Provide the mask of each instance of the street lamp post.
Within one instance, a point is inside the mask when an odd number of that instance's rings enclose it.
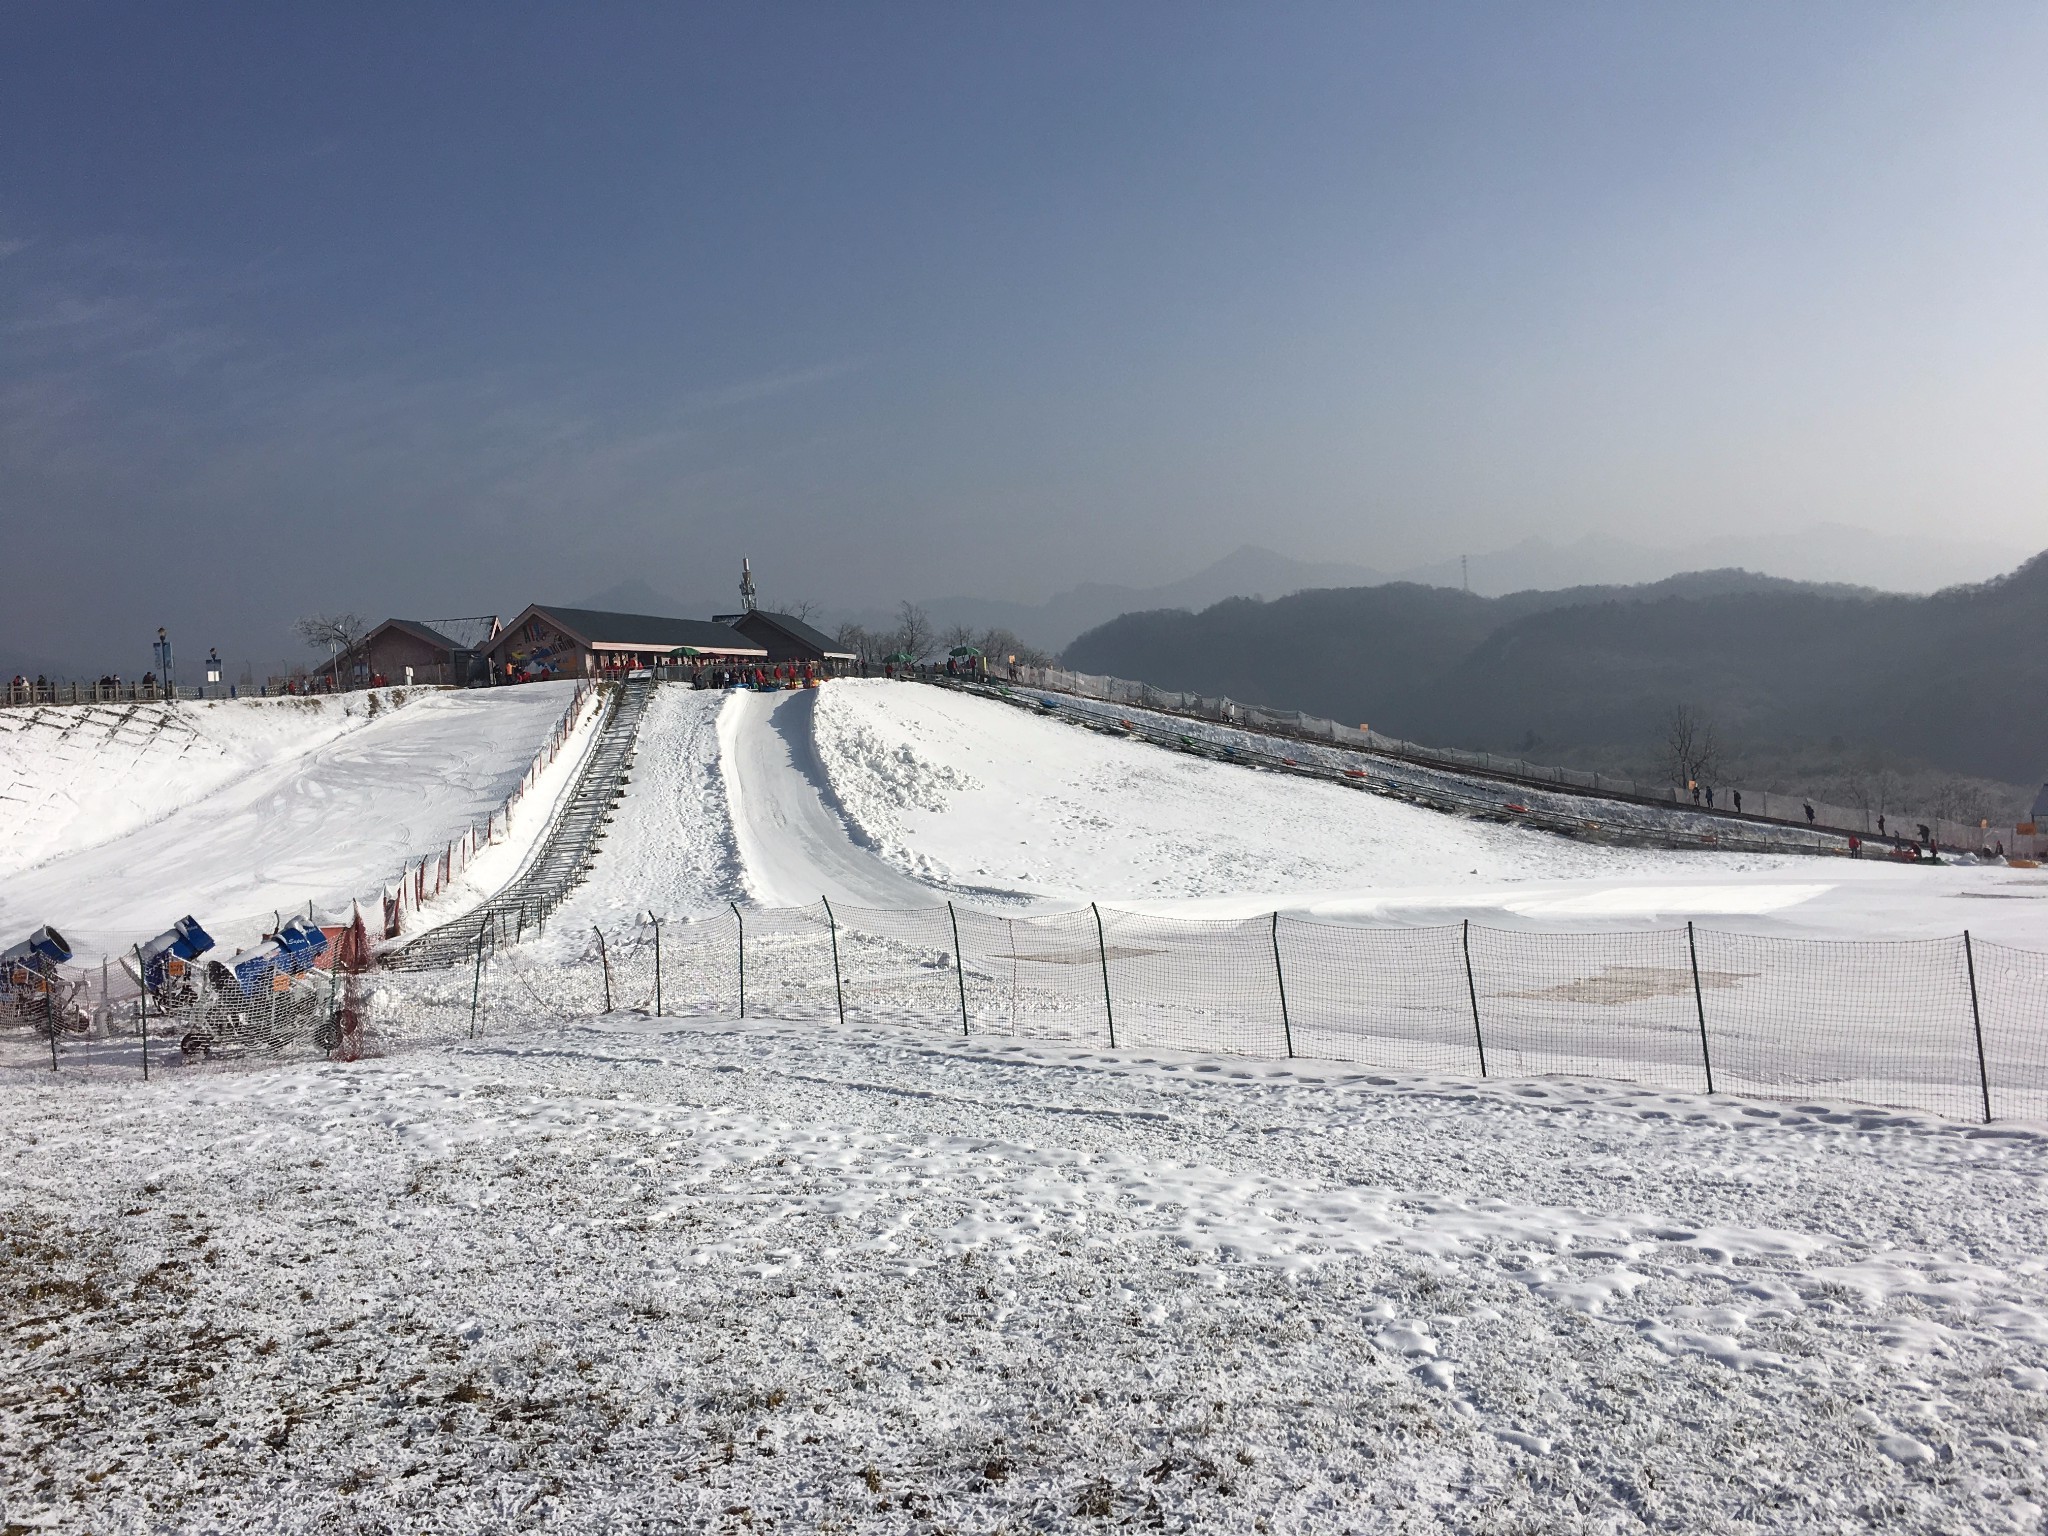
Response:
[[[153,646],[160,688],[164,698],[175,698],[173,682],[172,664],[173,660],[172,645],[168,639],[166,629],[160,625],[157,640]]]
[[[212,647],[205,661],[205,679],[209,690],[218,686],[221,681],[223,664],[217,653],[217,647]]]

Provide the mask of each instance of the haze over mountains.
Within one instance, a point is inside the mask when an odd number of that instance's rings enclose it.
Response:
[[[1677,705],[1703,710],[1732,748],[1781,754],[1814,743],[1831,772],[1921,764],[2010,785],[2038,783],[2048,759],[2048,553],[1999,579],[1922,596],[1802,583],[1736,570],[1698,572],[1636,587],[1590,587],[1494,597],[1410,583],[1300,592],[1274,601],[1232,599],[1200,612],[1129,613],[1078,638],[1064,649],[1070,667],[1311,711],[1423,741],[1566,759],[1646,762]]]
[[[1664,548],[1597,533],[1563,544],[1535,537],[1503,549],[1416,566],[1377,568],[1347,562],[1301,560],[1250,543],[1184,579],[1153,587],[1088,582],[1035,605],[958,594],[920,602],[940,626],[959,622],[973,629],[1006,628],[1028,643],[1057,652],[1079,635],[1123,613],[1172,608],[1197,610],[1231,597],[1277,598],[1306,589],[1371,586],[1399,580],[1460,589],[1468,577],[1472,592],[1486,596],[1598,584],[1637,584],[1686,572],[1738,567],[1796,580],[1842,583],[1899,592],[1930,592],[1955,583],[1984,580],[2014,565],[2030,551],[1989,543],[1886,536],[1839,524],[1816,524],[1794,533],[1765,537],[1720,537]],[[894,614],[878,610],[844,615],[869,624],[887,624]]]

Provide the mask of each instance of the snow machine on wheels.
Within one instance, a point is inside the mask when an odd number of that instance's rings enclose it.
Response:
[[[203,980],[197,960],[214,948],[214,941],[190,914],[163,933],[136,948],[132,956],[122,956],[121,967],[148,995],[150,1008],[160,1015],[167,1015],[200,1002]]]
[[[91,1028],[92,1019],[84,977],[67,975],[64,970],[73,953],[68,941],[53,927],[46,925],[35,930],[28,938],[0,951],[0,1023],[26,1025],[40,1034],[83,1033]]]
[[[331,986],[315,973],[329,949],[328,937],[317,925],[295,917],[251,948],[205,963],[196,1001],[167,1015],[181,1026],[180,1050],[188,1062],[282,1051],[301,1040],[317,1043],[328,1023]]]

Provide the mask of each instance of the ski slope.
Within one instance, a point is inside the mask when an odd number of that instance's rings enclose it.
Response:
[[[122,951],[191,912],[224,947],[249,942],[271,926],[279,910],[346,911],[350,900],[372,894],[408,861],[438,849],[501,805],[572,696],[571,684],[540,684],[516,689],[414,692],[397,704],[385,693],[372,716],[369,696],[177,706],[191,724],[190,742],[131,753],[124,745],[72,756],[69,739],[45,742],[26,732],[0,739],[8,772],[18,783],[69,784],[71,811],[59,852],[42,832],[14,840],[0,886],[0,934],[56,924],[83,959]]]
[[[1690,918],[1747,931],[1832,937],[1950,936],[1964,928],[2022,948],[2048,946],[2048,880],[2039,872],[1975,866],[1907,868],[1882,861],[1617,847],[1445,814],[1333,784],[1163,750],[961,693],[885,680],[843,680],[809,693],[719,695],[664,688],[644,723],[634,782],[588,885],[567,910],[585,939],[592,924],[705,913],[733,901],[795,906],[824,898],[862,907],[928,906],[946,899],[1003,910],[1055,910],[1094,900],[1169,916],[1242,916],[1276,909],[1325,919],[1422,925],[1468,918],[1502,926],[1590,929],[1665,925]]]
[[[946,900],[1010,911],[1065,909],[1093,900],[1168,916],[1239,916],[1276,910],[1335,920],[1418,925],[1468,918],[1506,926],[1591,929],[1664,925],[1690,918],[1756,932],[1861,938],[1973,933],[2026,948],[2048,944],[2048,877],[2001,867],[1904,868],[1884,861],[1621,848],[1453,816],[1330,783],[1177,753],[953,691],[883,680],[839,680],[817,691],[756,695],[659,688],[642,727],[632,784],[592,874],[556,926],[576,931],[711,912],[728,904],[924,907]],[[569,685],[415,695],[370,717],[367,694],[339,700],[246,701],[144,713],[75,711],[59,726],[0,717],[0,771],[11,813],[0,816],[0,934],[54,922],[86,956],[123,949],[192,911],[226,944],[256,935],[280,909],[341,909],[497,806],[564,705]],[[516,869],[517,854],[495,849],[427,916],[442,920],[485,898]]]

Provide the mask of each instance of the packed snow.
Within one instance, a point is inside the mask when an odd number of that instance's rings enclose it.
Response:
[[[2039,1530],[2048,1496],[2047,1143],[2033,1131],[1984,1132],[1881,1111],[1750,1105],[1589,1084],[1475,1082],[807,1025],[610,1019],[373,1061],[124,1088],[0,1086],[7,1164],[4,1209],[6,1519],[16,1528],[269,1530],[1087,1530],[1118,1523],[1190,1531]]]

